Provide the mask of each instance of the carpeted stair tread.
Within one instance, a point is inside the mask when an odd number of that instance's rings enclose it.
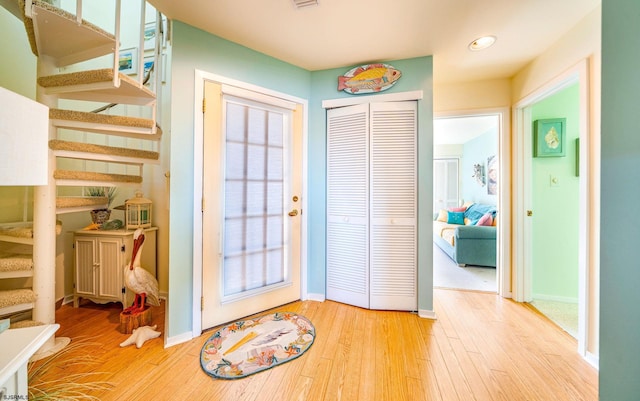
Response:
[[[143,128],[147,128],[151,129],[154,125],[154,121],[150,119],[112,115],[68,110],[56,109],[49,109],[49,117],[53,120],[60,120],[77,121],[91,123],[115,125]]]
[[[121,104],[128,104],[144,106],[150,106],[156,101],[156,95],[147,87],[142,85],[136,80],[122,73],[118,73],[118,85],[116,86],[113,81],[114,73],[113,69],[109,68],[45,76],[38,78],[38,84],[45,89],[44,93],[57,95],[60,99],[66,99],[110,103],[116,101]]]
[[[49,146],[51,150],[62,150],[76,152],[82,152],[106,155],[119,156],[133,158],[153,160],[158,160],[159,156],[158,152],[125,148],[123,147],[113,147],[86,143],[65,141],[61,140],[49,140]]]
[[[20,0],[19,5],[23,15],[23,20],[33,54],[38,57],[39,54],[35,37],[35,31],[32,19],[27,17],[25,13],[25,0]],[[34,0],[33,2],[34,6],[50,11],[68,20],[73,24],[77,23],[76,15],[42,1]],[[82,24],[83,26],[108,37],[115,39],[114,35],[95,25],[83,19]]]
[[[141,183],[143,178],[139,176],[93,172],[62,170],[56,170],[54,173],[54,178],[58,180],[69,180],[94,181],[128,183]]]
[[[33,260],[31,255],[16,254],[12,254],[0,253],[0,272],[10,272],[27,271],[33,269]]]
[[[16,290],[8,290],[0,291],[0,308],[4,308],[17,305],[31,303],[35,302],[36,296],[32,289],[18,289]]]
[[[103,69],[89,70],[69,73],[52,75],[40,77],[38,79],[38,84],[43,87],[48,88],[99,83],[109,82],[113,80],[113,69],[109,68]],[[119,73],[120,80],[125,81],[134,86],[138,85],[137,81],[124,74]],[[150,95],[155,96],[148,88],[142,86],[141,90],[148,92]]]
[[[38,321],[28,320],[22,320],[10,324],[10,329],[24,328],[31,327],[41,326],[45,324],[43,323]]]
[[[93,196],[81,197],[78,196],[74,197],[56,197],[56,208],[63,208],[84,207],[97,206],[102,206],[108,203],[108,197],[91,197]]]

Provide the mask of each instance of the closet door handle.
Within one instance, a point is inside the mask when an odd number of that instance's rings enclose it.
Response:
[[[292,216],[297,216],[298,214],[298,210],[296,209],[294,209],[288,213],[288,215],[294,217]]]

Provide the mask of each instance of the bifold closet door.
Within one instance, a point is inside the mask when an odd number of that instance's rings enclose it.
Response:
[[[370,254],[370,309],[407,310],[417,310],[417,123],[417,102],[398,102],[370,103]]]
[[[327,126],[327,298],[362,307],[376,309],[416,310],[417,305],[416,274],[417,267],[416,234],[416,204],[417,182],[416,164],[417,102],[393,102],[367,104],[328,110]]]
[[[368,231],[369,185],[369,104],[359,105],[328,110],[327,116],[327,299],[333,300],[369,309],[369,235]]]

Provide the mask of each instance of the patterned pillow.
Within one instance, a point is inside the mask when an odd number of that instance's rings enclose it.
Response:
[[[462,212],[448,212],[448,216],[447,223],[450,224],[456,224],[463,225],[464,223],[464,213]]]

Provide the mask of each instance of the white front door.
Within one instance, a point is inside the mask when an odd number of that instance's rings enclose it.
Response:
[[[203,204],[203,247],[202,330],[300,299],[300,273],[302,161],[302,106],[249,91],[238,90],[219,84],[205,81]]]

